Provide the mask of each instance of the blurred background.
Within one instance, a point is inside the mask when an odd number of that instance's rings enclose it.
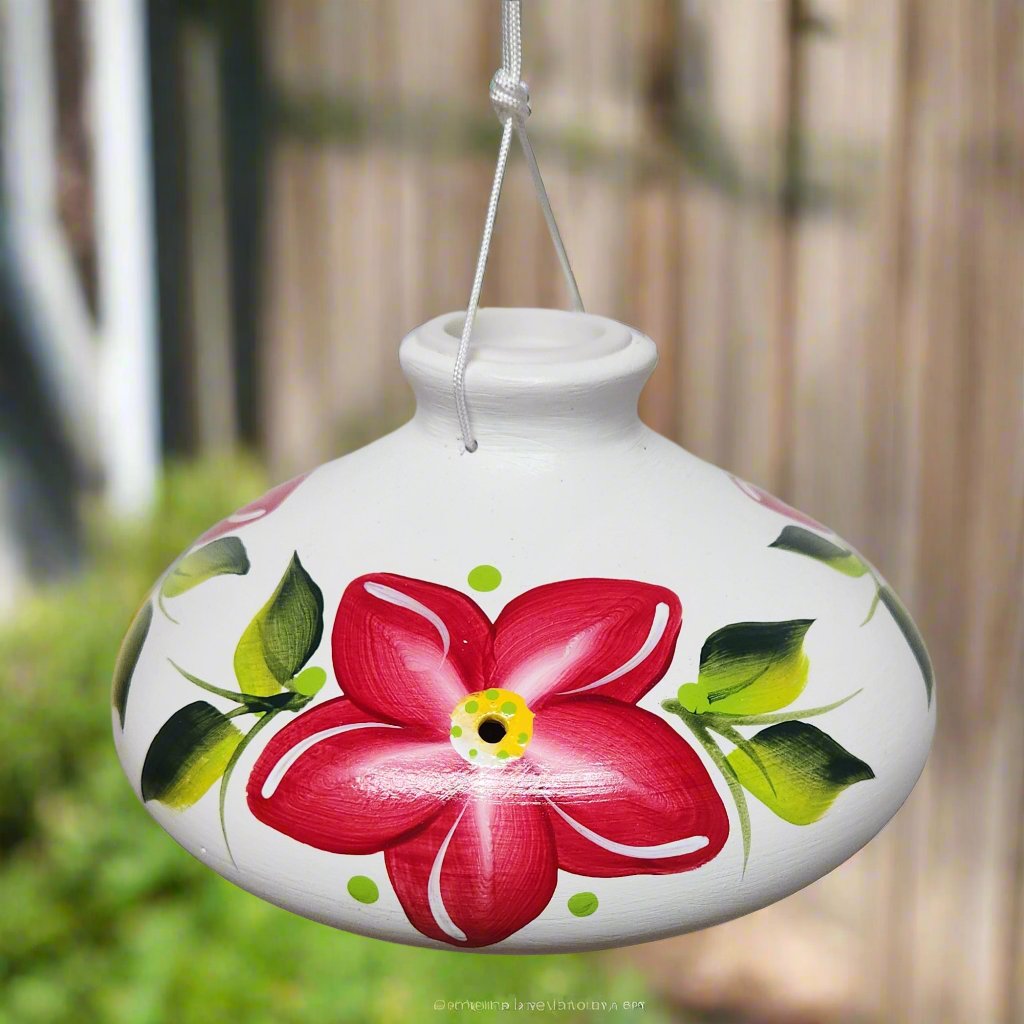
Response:
[[[644,1000],[642,1012],[556,1006],[541,1015],[566,1021],[1024,1023],[1024,3],[1012,0],[526,0],[524,69],[534,97],[530,129],[588,310],[633,323],[658,341],[662,361],[642,400],[646,420],[693,451],[777,493],[831,525],[885,570],[918,619],[937,668],[940,707],[937,746],[918,789],[883,835],[831,876],[779,905],[701,934],[587,957],[492,958],[406,949],[330,931],[263,904],[200,867],[150,824],[120,775],[109,739],[108,683],[115,650],[141,593],[196,533],[270,484],[375,438],[411,411],[395,350],[407,329],[467,301],[500,129],[486,97],[500,44],[497,0],[0,0],[2,190],[0,240],[0,1023],[205,1024],[236,1014],[255,1024],[508,1019],[494,1007],[433,1010],[434,999]],[[520,155],[514,151],[484,295],[486,305],[563,305],[562,281]]]

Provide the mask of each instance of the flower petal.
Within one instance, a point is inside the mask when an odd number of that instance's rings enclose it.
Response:
[[[731,479],[745,494],[756,502],[794,521],[825,533],[833,533],[830,529],[808,515],[794,508],[787,503],[756,485],[730,474]]]
[[[575,579],[538,587],[511,601],[500,614],[494,625],[494,684],[518,692],[533,709],[551,696],[590,692],[633,703],[663,676],[672,658],[681,623],[681,605],[675,593],[663,587],[627,580]]]
[[[374,720],[345,698],[336,698],[302,714],[273,737],[257,761],[247,784],[248,807],[261,822],[301,842],[333,853],[360,854],[375,853],[431,819],[454,797],[462,797],[468,767],[447,742],[440,742],[422,732]]]
[[[305,480],[309,473],[304,473],[278,485],[259,498],[239,509],[231,515],[205,532],[195,543],[198,545],[232,532],[271,513]]]
[[[400,901],[414,927],[427,936],[456,946],[473,947],[490,945],[508,937],[538,916],[548,904],[555,889],[557,870],[551,827],[542,804],[498,799],[480,793],[458,806],[453,804],[416,835],[385,851],[387,870]]]
[[[335,673],[344,692],[361,708],[380,719],[424,726],[447,736],[452,708],[469,692],[483,688],[485,668],[491,657],[491,624],[476,604],[465,595],[446,587],[393,574],[372,574],[355,579],[346,589],[338,609],[332,639]]]
[[[542,777],[562,869],[581,875],[605,877],[639,874],[673,873],[701,866],[719,853],[727,838],[730,826],[724,804],[699,756],[664,720],[644,710],[602,697],[580,697],[552,702],[535,718],[533,738],[525,758]]]

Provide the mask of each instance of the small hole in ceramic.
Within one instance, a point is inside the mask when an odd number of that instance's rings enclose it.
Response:
[[[490,744],[498,744],[505,737],[507,730],[506,724],[502,720],[495,718],[486,718],[478,724],[478,735],[483,742]]]

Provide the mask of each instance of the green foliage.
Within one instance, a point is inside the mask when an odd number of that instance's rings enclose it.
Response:
[[[240,687],[244,692],[265,696],[275,693],[291,683],[315,651],[322,637],[324,603],[321,591],[303,567],[296,552],[292,558],[277,588],[246,629],[237,646],[234,658],[234,668]]]
[[[234,536],[220,538],[182,556],[164,580],[160,590],[161,607],[170,618],[162,599],[176,597],[215,577],[223,575],[246,575],[251,567],[242,540]]]
[[[200,799],[224,773],[244,736],[225,714],[205,701],[196,701],[180,709],[160,728],[150,746],[142,769],[141,788],[143,800],[157,800],[168,806],[180,809],[190,806]]]
[[[780,817],[794,824],[807,825],[819,820],[832,805],[839,794],[853,783],[874,779],[874,773],[868,765],[845,749],[826,733],[809,723],[793,721],[776,724],[762,731],[728,755],[728,761],[742,785]]]
[[[371,1024],[425,1020],[505,1021],[510,1014],[496,1011],[433,1012],[435,999],[648,999],[645,1024],[666,1020],[640,979],[580,956],[502,958],[406,948],[336,932],[281,911],[239,890],[190,858],[148,818],[120,771],[111,742],[110,680],[120,640],[142,596],[161,572],[204,529],[267,488],[261,473],[247,463],[173,469],[151,522],[136,529],[98,524],[93,533],[93,568],[75,581],[28,600],[0,631],[0,676],[4,713],[0,718],[0,907],[0,1024],[219,1024],[234,1017],[250,1024]],[[604,1019],[600,1011],[544,1014],[546,1019]]]
[[[806,685],[809,671],[809,661],[803,650],[804,637],[814,620],[803,619],[778,622],[743,622],[727,625],[709,636],[702,649],[697,683],[685,685],[679,689],[678,699],[689,710],[702,713],[710,710],[727,715],[755,715],[777,710],[788,705],[800,695]]]

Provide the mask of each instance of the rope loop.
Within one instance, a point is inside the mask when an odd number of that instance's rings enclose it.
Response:
[[[513,135],[519,139],[534,186],[575,310],[582,312],[584,307],[526,128],[526,122],[531,113],[529,89],[521,77],[522,61],[521,0],[502,0],[502,65],[490,82],[490,98],[503,129],[474,278],[453,374],[453,389],[457,416],[465,452],[475,452],[478,446],[472,432],[466,397],[466,373],[471,337],[479,303],[501,190]]]

